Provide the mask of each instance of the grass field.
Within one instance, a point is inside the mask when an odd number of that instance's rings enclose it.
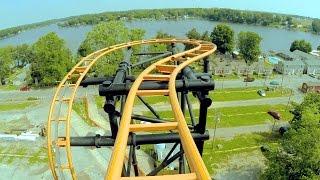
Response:
[[[0,146],[0,164],[4,164],[9,165],[16,162],[22,163],[22,160],[26,160],[28,166],[29,165],[40,164],[44,164],[48,162],[47,153],[47,149],[43,147],[25,147],[22,143],[18,142],[16,143],[8,143],[7,145],[3,145],[6,143],[2,143],[4,144]]]
[[[291,90],[287,89],[280,89],[280,88],[273,91],[266,91],[266,97],[263,97],[261,96],[256,92],[260,89],[265,89],[262,87],[249,87],[247,88],[239,88],[219,89],[216,90],[212,93],[210,93],[210,97],[215,101],[228,101],[247,100],[257,99],[268,98],[272,98],[277,97],[288,96],[291,94]]]
[[[278,145],[280,137],[278,135],[269,133],[255,133],[249,134],[236,136],[231,139],[218,139],[206,141],[204,147],[203,156],[202,156],[205,164],[208,169],[210,174],[214,174],[217,169],[221,168],[224,164],[227,165],[228,161],[234,156],[244,153],[250,153],[254,151],[260,151],[260,146],[265,146],[274,147]],[[153,151],[153,145],[145,145],[141,147],[141,151],[142,150],[149,154]],[[177,172],[171,172],[170,170],[170,174],[174,174]]]
[[[267,98],[271,98],[289,96],[291,92],[291,90],[287,89],[278,89],[274,91],[266,91],[266,97],[262,97],[256,92],[260,89],[263,89],[263,87],[250,87],[246,88],[238,88],[218,89],[213,91],[208,95],[215,101],[228,101],[247,100],[258,99]],[[169,102],[169,98],[165,96],[154,96],[152,97],[146,97],[144,98],[148,103],[153,104],[160,103]],[[189,94],[189,97],[192,102],[196,102],[198,100],[191,94]],[[141,104],[140,100],[136,100],[136,103]]]
[[[18,86],[12,85],[0,85],[0,89],[1,91],[5,91],[18,90],[19,89]]]
[[[262,124],[268,123],[272,123],[273,121],[270,115],[267,114],[267,111],[272,110],[278,111],[281,114],[282,120],[286,121],[291,120],[293,116],[289,111],[290,107],[286,110],[286,105],[259,105],[255,106],[247,106],[231,107],[211,109],[208,110],[207,123],[207,128],[214,128],[215,124],[215,119],[217,119],[220,113],[220,121],[216,127],[229,127],[246,126]],[[159,111],[160,117],[165,119],[172,120],[173,115],[172,111]],[[194,110],[195,119],[199,118],[198,117],[198,110]],[[186,113],[186,120],[190,123],[189,113]],[[145,115],[151,116],[152,114],[150,112],[146,112]]]
[[[18,102],[2,103],[0,105],[0,111],[4,111],[17,110],[22,110],[28,108],[28,107],[37,105],[37,102],[33,101],[27,101],[25,102]]]
[[[250,152],[259,150],[261,146],[266,145],[270,147],[278,146],[277,145],[279,142],[280,137],[278,135],[267,133],[256,133],[250,134],[245,135],[237,136],[232,139],[228,140],[224,139],[219,139],[207,141],[205,143],[203,155],[203,159],[210,173],[210,174],[214,174],[216,169],[218,169],[222,164],[226,164],[232,156],[238,155],[242,153]]]
[[[98,108],[103,108],[105,100],[105,98],[101,96],[94,96],[95,102]]]
[[[268,98],[283,97],[288,96],[292,93],[290,89],[279,89],[272,91],[266,91],[266,97],[262,97],[256,92],[260,89],[265,89],[262,87],[248,87],[246,88],[233,88],[219,89],[215,90],[210,93],[209,94],[210,98],[214,100],[215,101],[231,101],[248,100],[259,99]],[[153,96],[151,97],[143,97],[144,100],[150,104],[164,103],[168,103],[169,105],[169,97],[167,96]],[[96,96],[95,95],[95,100],[98,108],[102,108],[104,104],[105,100],[104,97]],[[190,92],[189,94],[189,98],[191,102],[196,102],[198,101]],[[142,103],[137,97],[135,100],[135,105],[142,105]],[[119,102],[117,105],[119,106]]]

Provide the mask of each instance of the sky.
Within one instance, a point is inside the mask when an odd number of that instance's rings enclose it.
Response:
[[[92,13],[96,13],[108,11],[116,11],[136,9],[172,8],[195,8],[199,7],[204,8],[210,8],[214,7],[247,10],[263,11],[281,13],[298,15],[311,17],[320,18],[320,0],[263,0],[265,1],[259,0],[1,0],[0,5],[0,29],[26,24],[34,23],[52,19],[61,18],[78,15]]]

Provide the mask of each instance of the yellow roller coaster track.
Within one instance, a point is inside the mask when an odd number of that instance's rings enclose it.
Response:
[[[60,174],[70,173],[72,179],[77,179],[76,173],[73,164],[70,143],[71,116],[73,104],[77,89],[84,77],[97,60],[105,55],[118,50],[139,45],[143,45],[159,43],[180,43],[194,46],[194,48],[168,57],[160,60],[152,64],[141,73],[136,79],[131,88],[126,100],[123,113],[121,118],[120,125],[105,178],[106,180],[129,179],[172,179],[176,178],[189,179],[211,179],[210,176],[200,155],[186,123],[184,115],[180,108],[175,85],[176,77],[181,70],[188,65],[198,60],[200,60],[210,55],[217,49],[213,43],[196,40],[184,39],[151,39],[119,44],[102,49],[91,54],[85,57],[73,67],[71,71],[65,76],[56,89],[51,105],[49,113],[47,131],[48,132],[47,139],[49,163],[54,179],[58,179]],[[184,152],[190,169],[190,173],[186,174],[155,176],[121,177],[122,168],[125,160],[128,137],[130,132],[142,132],[165,131],[168,130],[178,131]],[[169,97],[175,121],[171,122],[152,124],[131,124],[131,117],[133,109],[134,101],[138,95],[143,96],[165,95]],[[149,90],[139,90],[140,84],[144,81],[167,81],[169,89]],[[66,159],[64,163],[59,157],[61,154],[60,150],[62,150]]]

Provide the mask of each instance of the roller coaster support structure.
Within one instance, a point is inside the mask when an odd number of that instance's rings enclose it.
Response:
[[[201,157],[205,140],[209,139],[209,135],[206,130],[207,112],[212,102],[208,95],[209,91],[214,90],[214,83],[209,72],[209,62],[208,57],[216,50],[216,46],[210,42],[185,39],[151,39],[124,43],[105,48],[88,55],[80,60],[62,80],[56,89],[49,112],[47,131],[48,156],[50,168],[54,179],[68,177],[68,179],[77,179],[76,168],[73,161],[71,148],[91,146],[99,148],[113,146],[112,154],[105,177],[106,180],[132,179],[128,176],[134,175],[133,179],[156,179],[163,178],[168,180],[177,178],[194,180],[211,179],[209,174]],[[86,87],[92,85],[99,85],[99,95],[105,97],[105,103],[103,108],[108,115],[111,131],[109,137],[100,135],[84,137],[71,137],[71,122],[72,108],[78,87],[81,86]],[[159,144],[162,143],[170,143],[174,144],[169,152],[159,165],[149,172],[143,172],[139,167],[136,155],[136,150],[140,146],[148,144]],[[119,50],[125,50],[124,59],[120,62],[116,73],[109,77],[88,77],[87,75],[90,69],[101,57]],[[173,116],[172,120],[161,116],[145,97],[149,96],[161,96],[166,97]],[[160,43],[167,44],[170,50],[162,53],[146,52],[133,54],[133,47],[158,44]],[[159,176],[159,172],[176,159],[179,163],[179,174]],[[140,100],[153,116],[134,114],[135,100]],[[188,96],[189,92],[193,94],[199,102],[199,117],[195,117],[192,103]],[[203,72],[195,73],[189,64],[203,59]],[[141,68],[142,72],[136,76],[131,75],[132,68],[141,66],[147,64],[148,67]],[[134,64],[130,61],[132,56],[145,56],[149,58]],[[177,42],[192,48],[181,52],[177,51]],[[187,108],[191,122],[187,123],[186,118]],[[116,104],[120,102],[120,108]]]

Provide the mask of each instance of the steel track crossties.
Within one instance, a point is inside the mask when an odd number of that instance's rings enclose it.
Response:
[[[47,134],[48,156],[50,168],[54,179],[59,179],[61,174],[69,174],[72,179],[77,179],[76,172],[73,163],[70,143],[71,119],[72,108],[77,90],[81,82],[90,69],[101,57],[118,50],[139,45],[146,45],[158,43],[164,43],[168,44],[175,43],[181,43],[185,45],[192,45],[194,48],[162,59],[152,64],[143,71],[135,80],[130,90],[126,100],[112,154],[105,177],[107,180],[130,179],[174,179],[178,178],[185,179],[211,179],[199,152],[189,130],[183,113],[180,107],[175,86],[176,78],[183,68],[194,62],[202,59],[210,55],[216,50],[216,46],[209,42],[187,39],[151,39],[124,43],[108,47],[95,52],[81,59],[62,80],[57,87],[50,106],[47,128]],[[122,168],[125,160],[128,137],[131,132],[141,132],[170,131],[178,132],[185,155],[190,169],[190,173],[184,174],[155,176],[121,177]],[[168,96],[174,117],[174,121],[170,122],[151,124],[131,124],[131,118],[133,110],[134,101],[137,96],[154,96],[157,95],[163,95]],[[146,81],[160,81],[168,83],[168,89],[148,90],[139,90],[139,86]],[[64,162],[61,161],[63,155]]]

